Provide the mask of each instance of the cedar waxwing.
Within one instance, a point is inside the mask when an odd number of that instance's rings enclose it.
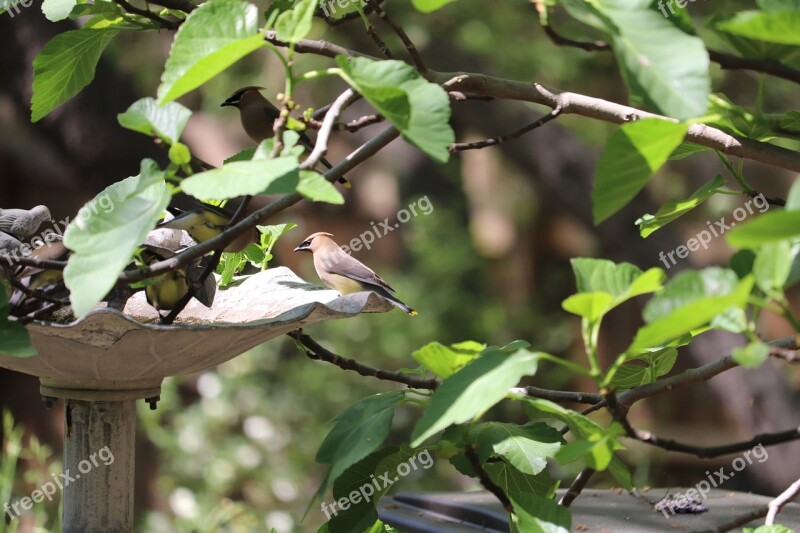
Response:
[[[236,107],[240,112],[240,119],[244,130],[251,139],[258,144],[265,140],[274,136],[274,122],[280,115],[280,111],[259,92],[264,87],[249,86],[238,90],[221,104],[222,107],[227,106]],[[299,143],[309,152],[313,150],[314,146],[308,135],[303,132],[298,132],[300,136]],[[338,182],[349,189],[351,184],[343,177],[339,177]],[[328,169],[333,167],[324,157],[319,160]]]
[[[412,316],[419,314],[393,295],[395,291],[381,278],[373,271],[362,263],[349,255],[332,240],[332,233],[319,232],[311,235],[293,250],[296,252],[304,251],[312,253],[316,272],[325,285],[337,291],[343,295],[363,291],[372,291],[388,300],[395,306]]]
[[[162,274],[151,279],[149,284],[145,288],[145,295],[148,303],[158,311],[171,311],[175,306],[189,291],[189,283],[186,276],[188,271],[190,276],[196,277],[203,268],[199,261],[195,261],[185,270],[179,269]],[[209,276],[197,292],[194,297],[207,307],[211,307],[216,291],[216,282],[213,276]],[[145,244],[142,254],[147,264],[172,257],[177,254],[169,250]]]
[[[41,224],[52,217],[46,206],[40,205],[29,210],[17,209],[0,209],[0,231],[10,235],[18,239],[24,239],[34,234]]]
[[[198,243],[204,242],[218,235],[225,230],[233,215],[232,211],[215,206],[198,202],[198,208],[187,211],[183,211],[174,207],[167,208],[176,217],[156,225],[156,228],[179,229],[184,230]],[[224,249],[225,252],[239,252],[258,240],[256,229],[252,228],[239,236]],[[247,210],[254,210],[258,205],[252,201]]]

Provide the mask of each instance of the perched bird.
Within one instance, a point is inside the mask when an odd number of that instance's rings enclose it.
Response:
[[[145,288],[145,295],[148,303],[158,311],[171,311],[176,305],[189,291],[189,281],[186,273],[195,280],[203,269],[200,261],[194,261],[186,270],[178,269],[153,277]],[[209,276],[194,295],[197,300],[207,307],[211,307],[216,291],[216,283],[213,276]],[[173,251],[145,244],[142,255],[147,264],[172,257],[176,255]]]
[[[372,291],[391,302],[394,306],[400,308],[411,316],[416,316],[418,313],[394,296],[394,289],[390,286],[372,270],[356,259],[347,254],[341,247],[331,239],[332,233],[318,232],[307,237],[293,252],[299,252],[303,251],[312,253],[316,272],[326,286],[338,291],[342,295],[363,291]]]
[[[259,92],[264,87],[248,86],[238,90],[221,104],[222,107],[231,106],[239,109],[241,122],[246,133],[254,142],[259,143],[274,136],[274,122],[280,115],[280,111]],[[309,152],[313,149],[314,145],[309,137],[303,132],[298,132],[300,136],[299,143]],[[348,188],[352,185],[343,177],[339,177],[338,182]],[[324,157],[319,161],[328,169],[333,167]]]
[[[198,244],[204,242],[218,235],[226,229],[234,213],[226,209],[208,204],[197,202],[197,208],[185,211],[173,206],[167,208],[175,217],[157,225],[157,229],[165,228],[185,230]],[[225,248],[224,252],[239,252],[258,239],[256,229],[252,228],[240,235]],[[249,209],[253,209],[256,205],[251,205]]]
[[[34,234],[41,224],[52,217],[46,206],[40,205],[29,210],[17,209],[0,209],[0,231],[10,235],[19,239],[24,239]]]

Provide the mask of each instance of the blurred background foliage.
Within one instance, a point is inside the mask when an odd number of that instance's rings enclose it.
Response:
[[[561,311],[560,302],[575,290],[568,258],[587,255],[631,262],[643,269],[659,265],[658,252],[672,248],[742,203],[741,198],[719,195],[699,209],[642,241],[633,222],[668,199],[685,197],[723,169],[712,153],[670,163],[632,204],[600,227],[593,227],[589,200],[595,161],[613,125],[568,115],[512,143],[455,156],[447,165],[437,166],[418,151],[398,140],[348,176],[354,184],[343,207],[304,203],[273,221],[298,223],[276,246],[274,266],[286,265],[311,282],[318,282],[309,258],[290,252],[307,234],[325,229],[344,243],[425,196],[434,208],[429,215],[415,217],[355,256],[374,267],[421,316],[411,319],[398,311],[309,327],[306,332],[332,351],[375,367],[395,370],[415,366],[411,352],[426,343],[472,340],[496,345],[523,338],[536,348],[582,363],[578,319]],[[156,412],[140,404],[137,458],[137,531],[186,531],[313,531],[325,520],[316,501],[302,519],[325,472],[313,459],[333,417],[359,398],[397,386],[309,360],[289,337],[263,345],[232,361],[202,374],[166,380]],[[72,214],[103,187],[138,171],[139,159],[149,156],[165,162],[166,153],[142,137],[117,127],[116,116],[139,97],[154,95],[171,40],[171,32],[119,35],[103,58],[93,85],[35,126],[29,120],[31,60],[47,40],[70,23],[54,25],[44,19],[36,4],[13,18],[0,15],[0,122],[0,205],[11,208],[47,204],[57,220]],[[622,102],[628,99],[612,55],[553,46],[539,27],[533,5],[525,0],[494,2],[462,0],[428,16],[415,11],[407,0],[391,0],[385,4],[435,69],[478,71]],[[753,372],[735,370],[707,384],[645,402],[630,414],[637,426],[700,444],[730,441],[757,433],[774,416],[783,428],[799,423],[795,390],[800,382],[796,369],[786,375],[768,364]],[[3,429],[2,490],[7,502],[27,494],[59,467],[61,410],[43,411],[35,379],[2,370],[2,402],[19,420],[15,430],[7,419]],[[277,60],[264,48],[180,101],[196,111],[184,136],[193,153],[215,165],[248,144],[235,113],[218,106],[237,87],[262,84],[273,95],[284,86]],[[459,142],[510,132],[545,112],[522,102],[467,102],[455,104],[453,122]],[[624,455],[639,485],[675,486],[705,479],[703,472],[730,460],[704,461],[633,445]],[[771,493],[798,475],[796,443],[771,452],[772,459],[727,482],[725,488]],[[398,485],[399,490],[472,490],[477,482],[458,474],[443,458],[431,470],[415,472]],[[639,323],[642,301],[636,300],[611,314],[601,345],[609,360],[624,347]],[[723,72],[713,64],[714,88],[740,105],[754,105],[759,75],[744,71]],[[358,21],[329,29],[319,20],[312,36],[371,53],[378,53]],[[728,354],[732,339],[721,332],[681,354],[676,371]],[[322,107],[344,88],[342,82],[328,78],[302,83],[296,97],[303,107]],[[773,113],[799,108],[800,96],[792,84],[770,77],[765,86],[765,109]],[[767,196],[784,196],[791,175],[769,167],[745,164],[745,171]],[[58,507],[43,504],[6,530],[57,530]],[[700,251],[669,271],[726,263],[731,250],[718,238],[707,251]],[[553,389],[585,390],[587,383],[571,381],[553,365],[544,367],[530,383]],[[328,153],[334,162],[379,130],[379,125],[354,134],[338,133]],[[394,419],[394,441],[406,439],[419,412],[405,404]],[[563,35],[596,37],[558,10],[552,23]],[[767,317],[761,326],[767,339],[792,333],[786,323]],[[298,56],[297,70],[327,67],[329,61],[313,56]],[[689,3],[696,21],[712,15],[716,3]],[[726,46],[700,23],[697,30],[715,48]],[[347,112],[350,119],[370,112],[362,101]],[[403,50],[389,32],[382,33],[392,50]],[[731,11],[749,6],[750,2],[726,2]],[[522,413],[508,412],[496,416],[520,421]],[[552,472],[568,483],[574,471]]]

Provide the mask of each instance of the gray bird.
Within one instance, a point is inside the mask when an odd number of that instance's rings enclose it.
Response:
[[[401,309],[411,316],[416,316],[418,313],[393,295],[394,289],[373,271],[362,263],[349,255],[335,242],[331,239],[332,233],[318,232],[307,237],[293,252],[299,252],[303,251],[312,253],[316,272],[325,285],[337,291],[343,295],[364,291],[371,291],[386,299],[396,307]]]
[[[17,209],[0,209],[0,231],[10,235],[19,239],[24,239],[34,234],[41,224],[52,217],[47,206],[39,205],[29,210]]]
[[[239,109],[241,123],[248,136],[257,144],[274,136],[274,122],[280,115],[280,110],[265,98],[259,91],[264,89],[263,87],[249,86],[238,90],[221,104],[222,107],[229,106]],[[300,136],[299,143],[309,152],[313,150],[314,145],[309,137],[303,132],[298,132]],[[350,183],[343,177],[339,177],[338,182],[349,189]],[[324,157],[319,160],[328,169],[333,167]]]

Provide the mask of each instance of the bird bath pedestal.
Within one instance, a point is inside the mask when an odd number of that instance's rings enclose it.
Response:
[[[38,355],[20,358],[0,354],[0,366],[39,377],[41,393],[49,404],[56,398],[64,399],[64,472],[57,480],[63,487],[63,533],[129,533],[133,531],[135,401],[145,398],[154,409],[159,398],[161,382],[166,377],[194,373],[222,363],[268,340],[313,323],[353,316],[360,313],[389,311],[392,306],[372,293],[359,293],[341,297],[335,292],[306,283],[286,268],[275,268],[250,277],[240,284],[218,292],[213,307],[209,310],[193,299],[173,326],[156,326],[156,312],[146,304],[142,291],[130,299],[123,313],[102,307],[69,324],[33,323],[27,326]]]

